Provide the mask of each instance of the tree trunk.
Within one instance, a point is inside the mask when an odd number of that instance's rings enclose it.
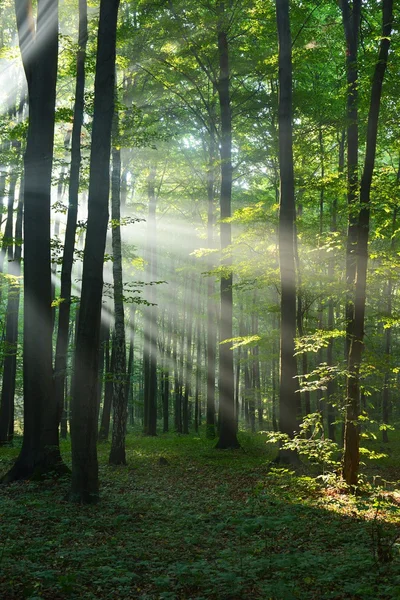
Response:
[[[263,425],[263,413],[261,389],[260,371],[259,350],[258,345],[253,348],[252,355],[253,364],[252,367],[252,378],[253,390],[255,402],[255,406],[257,410],[257,413],[259,429],[261,430]],[[252,330],[252,335],[258,335],[258,316],[255,311],[257,310],[257,292],[255,289],[253,300]]]
[[[112,441],[108,464],[119,465],[126,465],[126,458],[125,441],[127,420],[126,369],[126,348],[123,291],[122,250],[121,244],[120,205],[121,157],[119,148],[114,147],[112,151],[113,166],[112,175],[112,240],[113,262],[114,302],[115,334],[114,338],[115,358],[113,377],[113,424]],[[114,137],[118,137],[118,108],[114,116]],[[113,142],[118,145],[118,138]]]
[[[279,430],[291,437],[298,426],[296,410],[297,369],[295,356],[296,316],[296,284],[295,261],[295,206],[292,130],[292,73],[291,38],[288,0],[277,0],[276,8],[279,48],[279,105],[278,109],[279,131],[280,202],[278,238],[279,236],[279,255],[281,286],[281,313],[280,342],[281,364],[279,398]],[[279,460],[283,462],[296,460],[294,454],[280,449]]]
[[[84,253],[81,298],[75,361],[75,375],[71,411],[72,471],[72,484],[70,499],[78,502],[87,503],[97,502],[99,497],[98,468],[96,443],[97,437],[96,409],[97,391],[99,337],[102,301],[103,275],[103,264],[108,222],[108,203],[110,180],[109,174],[110,160],[111,132],[114,108],[116,33],[119,0],[101,0],[96,65],[94,111],[90,165],[90,173],[87,228]]]
[[[172,355],[174,371],[174,424],[175,430],[178,434],[182,432],[181,412],[180,385],[180,380],[178,360],[177,351],[177,339],[178,335],[177,330],[177,316],[175,315],[172,326]]]
[[[201,332],[200,319],[198,319],[196,338],[196,380],[195,403],[195,407],[194,422],[195,432],[198,433],[200,422],[200,417],[201,413],[200,409],[201,387],[201,348]]]
[[[14,403],[16,376],[18,333],[18,321],[20,297],[20,290],[22,235],[23,209],[23,182],[21,179],[21,185],[19,195],[15,233],[14,255],[9,251],[9,272],[15,277],[9,284],[7,308],[5,345],[6,349],[6,354],[4,362],[2,392],[1,393],[0,424],[0,445],[12,441],[14,430]]]
[[[216,434],[215,427],[215,390],[216,368],[216,331],[214,289],[214,278],[208,275],[207,280],[207,344],[206,348],[207,366],[207,387],[206,410],[206,437],[209,439],[214,439]],[[209,250],[214,248],[214,238],[213,233],[214,229],[215,191],[215,138],[214,130],[215,124],[212,112],[210,126],[209,159],[207,178],[207,195],[208,201],[207,224],[207,243]],[[210,270],[213,266],[209,264]]]
[[[346,254],[346,273],[347,297],[345,313],[346,323],[346,361],[348,358],[352,336],[354,304],[353,303],[356,268],[357,224],[357,213],[356,208],[358,193],[358,41],[360,25],[361,0],[354,0],[351,10],[348,0],[341,0],[341,7],[346,43],[346,66],[347,88],[347,174],[347,196],[349,215]]]
[[[108,335],[105,345],[105,386],[102,415],[98,437],[99,442],[105,442],[108,440],[110,424],[113,393],[114,365],[114,345],[112,340],[112,347],[110,353],[110,335]]]
[[[23,341],[24,435],[21,451],[13,467],[3,478],[3,483],[19,479],[38,478],[47,473],[64,473],[68,469],[62,464],[59,448],[57,407],[54,398],[52,371],[51,261],[50,250],[51,177],[53,152],[55,103],[58,52],[58,1],[38,0],[36,28],[28,3],[21,0],[16,0],[16,8],[18,33],[23,63],[28,85],[29,103],[29,123],[24,165],[24,223],[24,337]]]
[[[192,375],[192,332],[194,289],[193,275],[191,278],[191,283],[190,287],[191,291],[189,295],[189,303],[187,311],[187,332],[186,355],[185,389],[183,400],[183,412],[182,416],[183,426],[183,434],[189,434],[189,397],[191,394],[192,381],[191,383]]]
[[[83,123],[85,80],[85,64],[87,37],[87,5],[86,0],[79,0],[79,23],[78,48],[76,62],[77,73],[76,78],[74,113],[71,141],[71,162],[69,182],[68,208],[61,273],[61,286],[58,325],[54,373],[55,397],[60,418],[63,411],[66,371],[68,356],[69,322],[70,318],[71,304],[72,271],[73,265],[78,208],[79,180],[81,160],[81,132]]]
[[[336,441],[335,413],[334,400],[334,396],[336,389],[336,383],[334,378],[329,378],[327,386],[327,405],[328,427],[328,436],[332,441]],[[340,135],[339,140],[339,162],[338,169],[339,177],[343,174],[344,168],[345,132],[344,130]],[[333,291],[332,290],[328,304],[328,330],[333,330],[335,322]],[[337,232],[337,199],[335,196],[332,203],[331,222],[331,232]],[[335,260],[335,256],[333,251],[329,260],[328,269],[328,280],[332,285],[334,282]],[[330,338],[327,350],[327,366],[332,367],[334,363],[333,353],[334,351],[334,340]]]
[[[218,34],[219,78],[217,86],[219,99],[221,122],[221,140],[220,147],[221,169],[220,212],[221,222],[220,228],[221,248],[221,261],[225,272],[221,278],[220,296],[221,302],[220,329],[220,338],[219,355],[219,439],[216,446],[219,449],[236,448],[240,447],[236,433],[234,389],[233,354],[229,343],[223,342],[232,338],[233,300],[233,291],[232,258],[230,249],[231,241],[231,224],[225,221],[231,217],[232,173],[232,123],[230,97],[230,79],[229,52],[227,30],[227,16],[224,9],[224,2],[219,2]]]
[[[236,369],[235,395],[235,414],[237,429],[239,424],[240,408],[240,391],[241,383],[240,385],[241,365],[242,348],[240,345],[237,350]],[[239,320],[239,337],[243,336],[244,332],[243,309],[243,305],[240,305],[239,312],[240,315]]]
[[[382,404],[382,420],[384,425],[389,424],[390,390],[390,355],[391,349],[392,327],[388,325],[385,330],[385,346],[384,350],[385,356],[385,369],[383,393]],[[393,283],[391,275],[389,275],[387,283],[386,298],[386,316],[390,319],[392,316],[392,305]],[[397,217],[398,208],[395,206],[393,213],[391,247],[391,253],[393,257],[395,247],[395,237]],[[387,429],[382,429],[382,440],[384,444],[389,442]],[[397,180],[400,180],[400,168],[399,168]]]
[[[167,433],[169,430],[169,396],[170,386],[169,377],[170,371],[171,349],[171,340],[172,318],[170,312],[168,316],[167,327],[167,333],[165,346],[163,352],[164,356],[163,373],[163,390],[162,395],[163,417],[163,433]]]
[[[156,285],[149,285],[149,301],[151,305],[145,308],[144,356],[146,363],[144,386],[144,398],[145,402],[144,406],[145,416],[145,434],[152,436],[157,435],[157,326]],[[148,187],[149,209],[148,215],[147,262],[148,283],[157,280],[156,230],[156,208],[157,200],[155,190],[156,167],[151,164],[148,179]]]
[[[129,419],[129,424],[132,425],[134,424],[134,416],[133,393],[133,385],[134,363],[134,352],[135,330],[135,319],[136,307],[133,303],[130,308],[129,340],[130,340],[129,346],[128,363],[127,377],[126,392],[126,396],[128,401]]]
[[[383,81],[386,69],[391,35],[393,15],[393,0],[383,0],[382,9],[382,34],[378,58],[373,75],[367,130],[367,139],[364,166],[360,189],[360,210],[357,231],[358,236],[354,312],[354,317],[352,327],[352,336],[349,353],[346,407],[346,415],[343,463],[343,477],[348,485],[354,488],[358,481],[359,457],[359,430],[358,421],[360,406],[360,389],[359,372],[363,347],[366,292],[366,286],[370,208],[370,195],[375,159],[379,115]]]

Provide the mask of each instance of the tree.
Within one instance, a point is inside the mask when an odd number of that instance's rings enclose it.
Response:
[[[100,325],[102,301],[103,275],[103,264],[106,240],[108,219],[108,204],[110,181],[109,173],[111,146],[111,133],[114,108],[116,36],[119,0],[101,0],[96,63],[95,90],[88,204],[88,218],[83,261],[82,286],[74,366],[75,373],[71,407],[72,483],[69,498],[75,502],[94,503],[99,499],[98,467],[96,443],[97,439],[97,387]]]
[[[147,189],[149,202],[148,215],[147,249],[146,248],[147,268],[147,282],[149,285],[149,306],[145,307],[144,340],[144,430],[147,435],[153,436],[157,435],[157,321],[156,288],[152,283],[156,281],[157,275],[157,255],[156,222],[157,197],[155,187],[156,167],[153,163],[150,166],[147,181]]]
[[[60,418],[63,410],[67,361],[71,299],[72,273],[78,210],[78,199],[81,159],[81,134],[83,122],[84,110],[85,75],[85,64],[87,37],[87,5],[86,0],[79,0],[79,23],[78,46],[76,61],[76,79],[74,113],[71,140],[71,162],[69,182],[68,210],[61,271],[61,284],[57,339],[54,371],[55,387],[55,396]]]
[[[0,444],[12,441],[14,433],[14,401],[16,382],[18,327],[19,307],[20,303],[22,234],[23,216],[23,181],[21,181],[15,229],[15,234],[14,253],[9,246],[8,252],[10,264],[12,264],[11,273],[13,279],[9,285],[6,320],[6,334],[5,338],[6,350],[6,355],[4,360],[3,375],[3,381],[1,395],[0,422]]]
[[[296,321],[296,284],[295,261],[295,209],[292,122],[292,66],[290,21],[289,14],[289,0],[276,0],[276,11],[279,48],[279,103],[278,112],[279,134],[279,162],[280,184],[279,223],[278,239],[281,288],[280,333],[281,364],[279,398],[279,430],[292,437],[298,425],[296,410],[297,400],[296,396],[297,382],[296,378],[297,372],[295,353]],[[293,456],[287,451],[281,449],[279,459],[283,461],[293,461]]]
[[[219,77],[217,85],[221,123],[221,140],[220,147],[221,169],[220,210],[221,223],[220,232],[223,273],[221,277],[220,290],[221,307],[220,326],[220,337],[221,341],[219,355],[219,396],[220,408],[219,437],[216,448],[221,449],[240,447],[236,434],[234,391],[233,353],[226,340],[232,340],[233,296],[233,289],[232,260],[230,252],[231,236],[231,225],[228,221],[231,216],[232,174],[232,126],[230,96],[230,79],[228,34],[227,30],[228,20],[224,2],[218,4],[218,35]]]
[[[19,479],[39,478],[49,472],[64,473],[67,469],[62,462],[59,449],[57,408],[54,398],[52,367],[51,263],[50,256],[50,201],[54,132],[56,85],[58,57],[58,0],[38,0],[36,26],[33,17],[31,3],[24,0],[16,0],[16,13],[19,43],[28,86],[29,106],[29,122],[26,149],[24,159],[24,321],[23,356],[24,418],[24,436],[21,451],[13,467],[3,478],[3,483]]]
[[[112,172],[112,192],[111,196],[112,210],[111,216],[113,260],[114,302],[114,313],[115,327],[113,344],[114,358],[113,381],[113,424],[112,441],[109,459],[109,463],[115,465],[126,464],[125,441],[127,418],[127,407],[128,401],[126,385],[126,347],[123,290],[122,252],[121,245],[120,185],[121,179],[121,153],[118,145],[118,110],[116,107],[114,118],[114,146],[112,152],[113,165]]]
[[[356,229],[357,237],[356,278],[355,286],[354,309],[351,332],[352,334],[348,360],[348,371],[346,407],[346,415],[343,462],[343,476],[347,484],[352,487],[357,486],[359,463],[359,427],[358,423],[360,398],[360,384],[359,373],[363,348],[366,294],[369,228],[370,222],[370,199],[372,180],[375,162],[379,115],[383,82],[386,70],[391,36],[393,16],[393,0],[384,0],[382,4],[382,34],[378,56],[372,81],[368,119],[365,156],[363,173],[360,188],[360,211]]]

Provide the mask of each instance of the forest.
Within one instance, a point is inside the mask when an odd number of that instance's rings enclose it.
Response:
[[[0,383],[0,598],[6,600],[118,599],[163,600],[393,600],[400,598],[400,240],[399,6],[389,0],[0,0]]]

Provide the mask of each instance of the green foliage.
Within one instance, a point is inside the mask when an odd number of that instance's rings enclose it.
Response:
[[[340,450],[337,444],[328,438],[325,438],[323,421],[321,412],[317,412],[305,416],[300,426],[300,432],[296,434],[291,438],[286,434],[278,432],[264,432],[267,436],[267,443],[275,443],[279,442],[283,449],[291,450],[306,458],[312,464],[318,465],[322,468],[323,472],[337,470],[340,464],[339,462]]]

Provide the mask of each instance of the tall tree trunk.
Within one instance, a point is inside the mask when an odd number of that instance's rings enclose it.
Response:
[[[358,195],[358,41],[360,24],[361,0],[354,0],[352,8],[350,8],[349,0],[340,0],[346,43],[347,108],[347,194],[349,215],[346,254],[346,273],[347,295],[345,314],[346,322],[346,361],[348,358],[352,336],[354,303],[354,287],[356,271],[357,225],[357,212],[356,208]]]
[[[77,73],[76,77],[74,115],[71,139],[71,163],[69,179],[68,209],[61,272],[61,286],[58,325],[54,373],[55,397],[60,418],[63,410],[66,372],[68,356],[69,322],[70,318],[71,304],[72,271],[73,265],[78,208],[79,180],[81,160],[81,132],[83,123],[85,80],[85,64],[87,37],[87,0],[79,0],[79,21],[78,48],[76,62]]]
[[[99,418],[101,402],[103,390],[104,373],[105,359],[105,346],[110,334],[110,325],[109,321],[101,321],[100,333],[99,354],[98,384],[97,382],[97,395],[96,408],[97,416],[96,421],[99,422]]]
[[[328,427],[328,436],[332,441],[336,441],[335,413],[334,400],[334,396],[336,389],[336,383],[334,378],[329,378],[327,386],[327,405]],[[339,138],[339,163],[338,168],[339,178],[343,174],[344,170],[345,132],[346,131],[342,131]],[[333,331],[335,322],[333,290],[332,289],[328,304],[328,330]],[[337,198],[334,196],[331,212],[331,233],[337,232]],[[328,269],[328,280],[332,286],[334,281],[335,261],[335,256],[333,251],[329,260]],[[328,367],[333,367],[334,363],[334,340],[330,338],[327,350],[327,361]]]
[[[126,348],[123,291],[122,250],[121,243],[120,204],[121,158],[120,149],[114,146],[112,153],[113,166],[112,175],[112,240],[113,262],[114,302],[115,333],[114,337],[115,359],[113,377],[113,424],[112,441],[109,459],[109,464],[117,465],[126,464],[125,440],[127,421],[126,368]],[[118,137],[118,109],[116,109],[114,117],[114,138]],[[118,145],[118,138],[113,142]]]
[[[194,291],[194,286],[193,277],[192,275],[190,287],[189,302],[187,310],[187,332],[186,355],[185,389],[183,400],[183,412],[182,416],[183,426],[183,434],[189,434],[189,398],[191,394],[192,381],[191,383],[192,375],[192,331]]]
[[[291,437],[298,426],[298,421],[296,411],[297,400],[296,396],[297,369],[295,356],[296,316],[296,284],[295,261],[295,206],[292,130],[292,73],[291,38],[288,0],[277,0],[276,8],[279,48],[279,105],[278,109],[279,133],[280,200],[279,221],[279,255],[281,286],[281,307],[280,342],[281,364],[279,398],[279,430]],[[280,449],[279,460],[285,462],[295,460],[293,453]]]
[[[177,340],[178,336],[177,327],[177,316],[175,315],[173,320],[172,327],[172,355],[174,371],[174,426],[177,433],[182,433],[181,410],[180,387],[180,380],[178,360],[177,351]]]
[[[277,408],[277,403],[276,399],[277,395],[278,368],[279,346],[278,339],[275,335],[275,330],[278,330],[277,316],[273,314],[273,320],[272,325],[274,334],[272,344],[272,362],[271,366],[272,388],[272,421],[273,431],[278,431]]]
[[[253,355],[252,376],[253,390],[255,398],[255,405],[257,410],[258,424],[261,431],[263,424],[263,413],[262,400],[261,387],[260,372],[259,349],[258,345],[253,348],[252,355]],[[254,290],[253,305],[252,326],[252,335],[258,335],[258,316],[256,312],[257,308],[257,290]]]
[[[215,429],[215,390],[216,368],[216,332],[214,288],[214,278],[208,275],[207,280],[207,344],[206,348],[207,366],[207,387],[206,410],[206,437],[209,439],[214,439],[216,434]],[[207,178],[207,196],[208,200],[207,223],[207,242],[209,250],[214,248],[214,238],[215,184],[215,135],[214,131],[215,125],[213,112],[210,125],[209,160]],[[210,263],[209,268],[213,267]]]
[[[149,285],[149,301],[151,305],[145,308],[144,354],[144,358],[146,362],[144,386],[144,396],[145,402],[144,406],[145,416],[145,434],[152,436],[157,435],[157,326],[156,285]],[[148,213],[147,256],[148,266],[147,264],[148,282],[157,281],[156,228],[156,209],[157,201],[155,189],[156,168],[151,164],[147,183],[148,187],[149,209]]]
[[[239,424],[240,408],[240,391],[241,383],[240,385],[241,366],[242,348],[240,345],[237,350],[236,369],[235,395],[235,415],[237,428]],[[239,337],[243,336],[244,332],[243,307],[241,303],[239,310]]]
[[[348,485],[352,487],[356,486],[358,481],[359,457],[359,430],[358,421],[360,406],[360,387],[359,372],[363,348],[367,266],[368,260],[368,246],[370,211],[370,195],[375,159],[379,115],[383,81],[386,69],[391,35],[393,15],[393,0],[383,0],[382,7],[382,35],[378,57],[373,76],[367,130],[367,139],[364,166],[360,189],[360,210],[357,228],[357,253],[354,316],[352,327],[352,335],[349,353],[348,368],[345,433],[343,461],[343,477]]]
[[[88,206],[88,216],[83,265],[81,298],[75,361],[75,375],[71,411],[72,471],[72,484],[70,499],[78,502],[89,503],[97,502],[99,497],[98,468],[96,443],[97,435],[96,409],[98,366],[98,353],[102,300],[103,276],[103,264],[108,222],[108,203],[110,180],[109,174],[112,120],[114,111],[116,33],[119,0],[101,0],[96,65],[94,111],[90,165],[90,176]]]
[[[219,77],[217,87],[219,100],[221,123],[221,140],[220,147],[221,169],[220,212],[221,221],[220,230],[222,262],[225,272],[221,278],[220,296],[221,302],[220,327],[220,339],[221,343],[219,347],[219,438],[216,447],[220,449],[233,448],[238,448],[240,445],[237,439],[236,430],[234,395],[233,353],[229,343],[223,342],[232,338],[233,302],[233,289],[232,260],[230,248],[231,242],[231,224],[226,222],[231,216],[232,176],[232,124],[230,94],[230,78],[229,53],[227,29],[228,21],[224,3],[219,1],[218,37]]]
[[[201,330],[200,319],[198,319],[197,329],[196,336],[196,380],[194,422],[195,432],[198,433],[200,423],[201,409],[201,369],[202,365],[201,356]]]
[[[135,321],[136,307],[133,303],[130,308],[129,340],[129,345],[128,364],[127,375],[126,396],[128,401],[129,419],[129,424],[132,425],[134,424],[134,416],[133,393],[133,385],[134,363],[135,358],[134,353],[135,331]]]
[[[23,209],[23,181],[21,180],[15,230],[15,234],[14,255],[9,248],[10,272],[14,278],[9,284],[6,319],[6,336],[5,340],[6,354],[4,361],[3,380],[1,395],[0,422],[0,445],[12,441],[14,430],[14,403],[16,375],[18,333],[18,321],[20,298],[20,290],[22,235]]]
[[[106,339],[104,351],[105,351],[105,385],[102,416],[99,430],[98,439],[99,442],[105,442],[108,440],[110,425],[113,394],[114,364],[114,348],[113,337],[112,335],[111,352],[110,349],[110,329],[109,334]]]
[[[16,0],[16,9],[18,33],[23,63],[28,85],[29,103],[29,123],[24,165],[24,317],[23,361],[24,413],[24,436],[21,451],[13,467],[3,478],[3,482],[40,477],[49,472],[65,472],[66,468],[62,462],[59,449],[57,405],[54,400],[52,370],[51,264],[50,249],[51,178],[53,151],[56,84],[58,55],[58,1],[38,0],[36,27],[34,22],[30,4],[22,0]]]
[[[389,424],[390,391],[390,354],[391,350],[392,328],[391,326],[387,326],[385,330],[385,345],[384,349],[385,357],[385,370],[382,403],[382,420],[384,425]],[[390,319],[392,316],[392,305],[393,283],[391,275],[389,275],[387,283],[386,296],[386,316]],[[395,237],[397,217],[398,208],[395,206],[393,213],[391,247],[391,255],[393,255],[395,248]],[[382,440],[384,444],[389,442],[387,429],[382,429]],[[400,167],[399,169],[397,179],[400,180]]]

